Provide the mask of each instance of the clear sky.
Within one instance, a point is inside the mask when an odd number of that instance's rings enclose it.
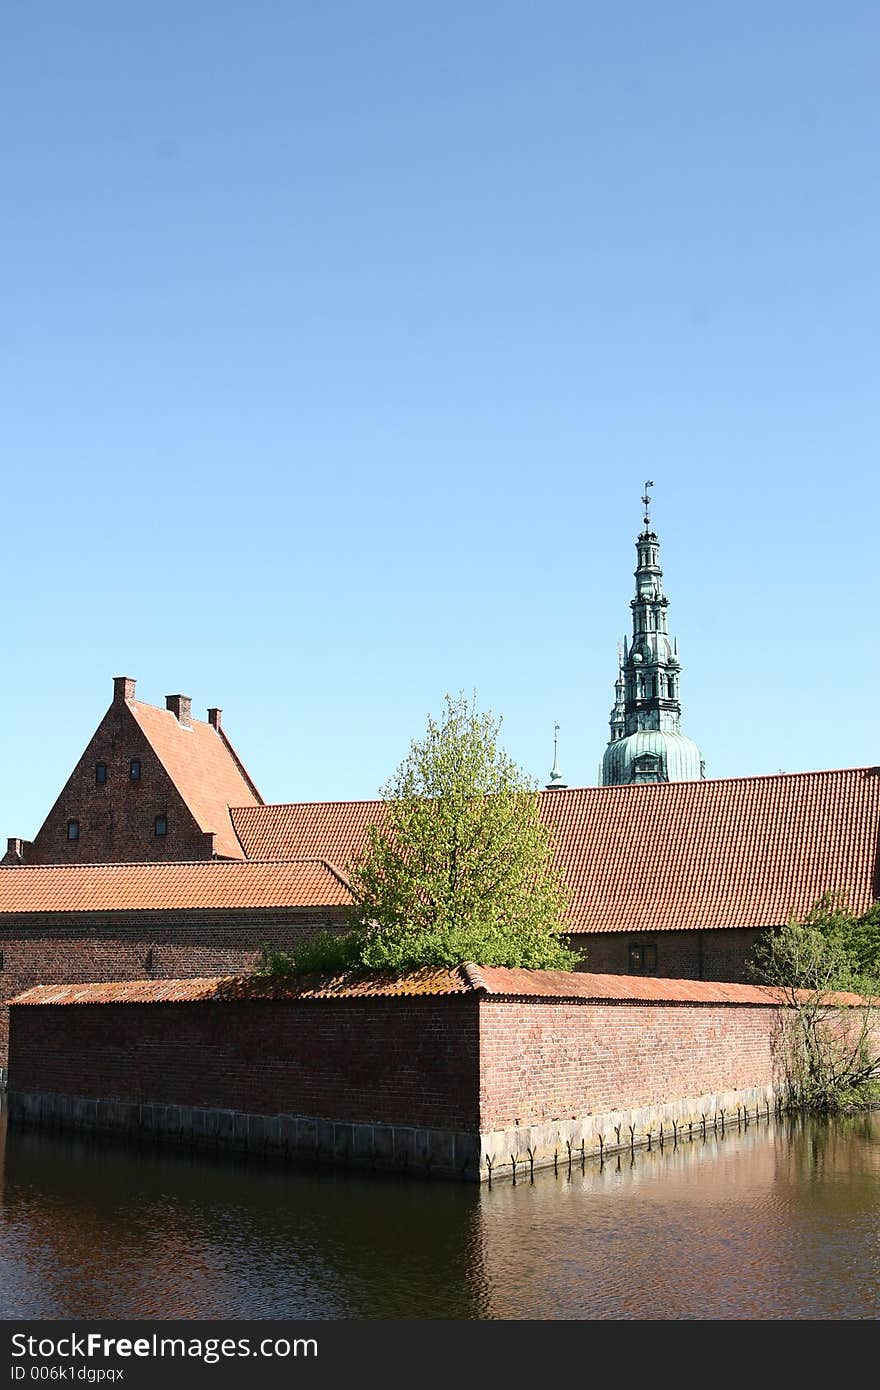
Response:
[[[874,0],[627,3],[362,0],[158,0],[127,6],[115,0],[10,0],[2,34],[2,546],[5,665],[0,723],[0,833],[33,836],[111,698],[112,676],[128,673],[151,704],[178,690],[224,710],[224,723],[267,801],[373,797],[449,692],[465,689],[502,717],[506,750],[543,783],[558,719],[562,770],[571,785],[594,784],[607,736],[618,639],[628,628],[642,484],[652,477],[672,631],[680,638],[684,730],[701,744],[710,777],[880,763],[877,723],[878,269],[880,10]]]

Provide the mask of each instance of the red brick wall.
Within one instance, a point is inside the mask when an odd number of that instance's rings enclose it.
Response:
[[[555,1003],[483,1001],[480,1008],[480,1114],[482,1131],[570,1118],[711,1092],[771,1084],[774,1076],[771,1041],[777,1027],[776,1010],[760,1007]]]
[[[231,1109],[266,1114],[303,1114],[344,1121],[409,1124],[474,1132],[477,1119],[478,1005],[472,997],[283,1002],[14,1007],[10,1064],[10,1089]]]
[[[588,957],[581,968],[595,973],[630,974],[629,945],[655,945],[657,953],[657,976],[667,978],[701,979],[711,981],[754,983],[748,969],[755,941],[764,934],[758,929],[712,929],[701,930],[574,935],[570,938],[573,949],[586,951]]]
[[[283,914],[266,912],[194,912],[187,914],[80,914],[73,923],[69,915],[8,921],[0,929],[0,950],[3,958],[0,970],[0,1001],[6,1000],[35,985],[46,983],[81,983],[151,978],[187,978],[249,972],[258,962],[263,944],[288,950],[304,937],[328,926],[342,927],[343,912],[333,908],[292,910]],[[0,1002],[0,1066],[7,1065],[8,1007]],[[149,969],[146,964],[148,951],[151,955]]]
[[[212,858],[211,840],[201,831],[126,704],[115,700],[105,715],[27,853],[26,863],[33,864],[184,860]],[[155,818],[162,813],[168,816],[168,833],[163,838],[155,835]],[[107,766],[107,781],[103,786],[95,783],[95,764],[100,761]],[[67,823],[71,818],[80,821],[79,840],[67,840]],[[130,782],[129,764],[135,757],[141,761],[141,776],[137,782]]]

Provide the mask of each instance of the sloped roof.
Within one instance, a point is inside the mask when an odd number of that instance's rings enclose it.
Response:
[[[267,862],[210,860],[191,862],[143,862],[84,865],[0,867],[0,922],[3,914],[41,912],[167,911],[172,910],[341,906],[352,899],[344,878],[322,859]]]
[[[246,856],[267,859],[284,857],[321,855],[343,869],[366,845],[369,824],[383,824],[385,808],[381,800],[364,801],[291,803],[286,804],[233,806],[231,810],[232,822]]]
[[[543,815],[555,832],[557,856],[572,895],[569,924],[572,933],[761,927],[783,925],[792,914],[802,918],[826,891],[840,891],[856,914],[866,911],[878,894],[878,844],[880,840],[880,767],[703,781],[560,790],[543,793]],[[231,816],[246,855],[262,857],[311,855],[327,858],[343,872],[365,843],[369,822],[381,823],[381,801],[234,807]]]
[[[262,804],[260,796],[225,734],[207,723],[193,719],[189,728],[181,725],[174,713],[131,699],[126,705],[153,748],[201,830],[215,833],[215,854],[240,860],[245,856],[231,823],[229,808],[233,806],[258,806]]]
[[[9,1002],[27,1005],[54,1005],[124,1003],[230,1002],[265,999],[279,1000],[416,996],[462,994],[474,991],[463,969],[426,968],[405,974],[394,975],[389,973],[347,974],[334,977],[305,976],[288,979],[257,976],[231,976],[177,980],[156,980],[70,985],[45,985],[33,987]]]
[[[453,968],[425,968],[404,974],[381,972],[348,973],[332,977],[306,976],[290,979],[244,976],[35,986],[9,1001],[15,1005],[70,1005],[135,1003],[230,1002],[260,1000],[300,1000],[442,996],[470,994],[504,998],[650,1004],[731,1005],[776,1006],[786,1002],[784,991],[766,986],[684,980],[483,967],[467,964]],[[828,1001],[850,1006],[864,1002],[855,994],[829,994]]]

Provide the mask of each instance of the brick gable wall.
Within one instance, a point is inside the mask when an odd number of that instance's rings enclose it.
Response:
[[[51,864],[209,859],[213,855],[212,837],[202,832],[124,701],[113,701],[26,854],[27,864]],[[67,826],[70,819],[79,820],[80,832],[78,841],[68,841]],[[168,833],[162,837],[155,835],[155,817],[166,814]],[[129,779],[130,760],[140,759],[142,776],[135,783]],[[106,784],[96,785],[95,766],[100,761],[107,766]]]

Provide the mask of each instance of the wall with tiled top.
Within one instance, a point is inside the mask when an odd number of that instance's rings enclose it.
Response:
[[[259,962],[263,945],[288,950],[305,937],[325,928],[344,929],[344,911],[335,908],[274,911],[253,910],[175,913],[106,914],[94,913],[29,916],[26,922],[9,919],[0,926],[0,1001],[4,1001],[39,983],[80,983],[151,978],[185,978],[250,972]],[[0,1066],[6,1065],[8,1044],[8,1006],[0,1002]]]

